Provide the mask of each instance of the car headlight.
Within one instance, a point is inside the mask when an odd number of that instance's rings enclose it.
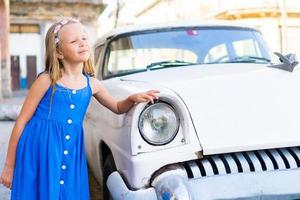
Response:
[[[163,102],[160,102],[150,105],[144,109],[139,118],[138,126],[141,134],[144,140],[153,145],[163,145],[168,143],[172,141],[175,137],[178,131],[179,127],[179,118],[175,110],[168,104]]]

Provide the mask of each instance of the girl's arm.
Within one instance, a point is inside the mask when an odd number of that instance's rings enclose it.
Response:
[[[135,103],[146,102],[150,101],[153,103],[154,99],[158,99],[157,93],[159,93],[159,91],[155,90],[151,90],[146,92],[134,94],[129,96],[125,99],[120,101],[116,101],[108,92],[104,86],[102,85],[100,81],[95,78],[91,77],[91,84],[93,95],[97,100],[100,103],[109,109],[113,112],[117,114],[121,114],[125,113],[130,110],[130,109]]]
[[[49,75],[44,73],[39,76],[32,85],[28,95],[25,100],[19,115],[17,119],[11,134],[9,141],[8,149],[6,159],[5,165],[0,181],[0,183],[3,183],[6,187],[10,187],[12,178],[11,175],[11,171],[13,171],[15,163],[16,152],[16,148],[20,137],[23,130],[26,124],[30,119],[34,113],[38,104],[51,84],[50,80]]]

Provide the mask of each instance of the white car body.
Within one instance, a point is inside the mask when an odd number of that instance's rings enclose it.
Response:
[[[123,99],[134,93],[155,89],[160,90],[159,100],[169,103],[176,111],[180,120],[180,124],[178,132],[172,141],[164,145],[152,145],[141,136],[138,123],[141,113],[148,104],[142,103],[135,106],[126,114],[116,115],[93,100],[90,105],[85,122],[85,140],[88,163],[96,178],[101,182],[103,174],[103,163],[109,151],[111,153],[118,172],[114,172],[108,179],[107,185],[114,199],[168,199],[161,194],[168,190],[169,199],[189,199],[274,198],[290,199],[295,198],[300,198],[300,188],[296,183],[300,177],[299,161],[300,155],[300,73],[296,70],[292,72],[268,67],[269,63],[219,63],[217,64],[204,64],[185,67],[168,68],[125,75],[108,78],[102,81],[109,92],[115,99]],[[137,31],[158,29],[166,25],[158,27],[138,27],[110,33],[98,41],[95,47],[103,45],[103,49],[107,48],[110,39],[121,34],[129,34]],[[102,79],[101,70],[104,64],[100,62],[106,51],[102,51],[96,59],[98,70],[98,78]],[[239,166],[232,166],[236,157],[239,161],[243,172],[238,171]],[[167,25],[170,27],[195,26],[194,24]],[[277,170],[271,160],[267,155],[272,154],[277,164]],[[200,168],[201,164],[205,171],[204,176]],[[209,24],[208,27],[221,26]],[[180,194],[176,190],[171,188],[179,188]],[[171,169],[164,168],[171,165]],[[286,186],[287,181],[290,185]]]

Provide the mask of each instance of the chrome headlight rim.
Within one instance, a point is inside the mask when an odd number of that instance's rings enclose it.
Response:
[[[174,107],[169,103],[165,101],[159,100],[157,101],[155,101],[154,104],[148,103],[142,111],[139,116],[138,121],[138,129],[141,136],[145,142],[153,146],[159,146],[166,145],[173,141],[174,139],[177,135],[179,131],[180,125],[180,119],[179,115]],[[157,106],[157,104],[163,104],[168,107],[172,110],[176,118],[176,123],[177,125],[173,135],[167,140],[163,142],[159,142],[151,141],[147,138],[143,132],[143,131],[140,126],[140,121],[144,113],[153,106]]]

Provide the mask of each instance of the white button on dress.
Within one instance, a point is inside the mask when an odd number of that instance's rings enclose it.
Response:
[[[71,109],[74,109],[75,107],[74,103],[73,105],[72,103],[70,106]]]
[[[70,139],[70,135],[66,135],[65,139],[66,137],[66,140],[69,140]]]
[[[66,165],[62,165],[61,167],[64,171],[66,169]]]
[[[60,180],[60,184],[63,185],[64,183],[64,181],[62,180]]]
[[[70,120],[69,118],[67,122],[69,123],[67,124],[69,124],[73,123],[72,122],[71,118]]]
[[[67,155],[68,153],[68,151],[66,149],[64,152],[64,155]]]
[[[75,94],[76,94],[76,90],[72,90],[72,93]]]

